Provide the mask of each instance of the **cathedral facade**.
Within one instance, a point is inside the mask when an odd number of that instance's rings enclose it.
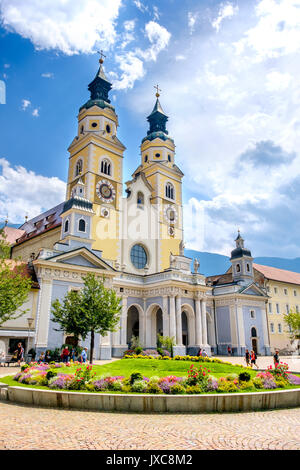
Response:
[[[243,355],[246,349],[255,349],[260,354],[270,354],[266,312],[267,292],[255,281],[251,252],[244,247],[244,241],[239,233],[236,241],[236,247],[231,254],[232,269],[228,273],[207,278],[199,273],[199,263],[184,256],[183,230],[182,187],[183,174],[176,164],[175,145],[167,130],[168,117],[163,110],[157,93],[153,110],[147,118],[149,128],[140,146],[140,161],[130,180],[125,183],[126,198],[123,194],[123,154],[126,148],[118,138],[118,118],[109,98],[111,87],[101,61],[95,78],[89,85],[90,99],[79,109],[77,133],[69,148],[69,165],[66,200],[57,206],[24,223],[20,228],[23,232],[12,247],[12,257],[20,257],[27,262],[38,287],[32,294],[31,310],[29,314],[35,321],[30,333],[31,343],[39,353],[44,350],[59,347],[69,339],[52,320],[51,309],[52,302],[57,299],[62,300],[68,291],[80,289],[83,284],[82,276],[90,272],[105,279],[106,285],[115,289],[122,302],[122,309],[118,330],[103,337],[97,336],[95,343],[95,359],[119,357],[128,349],[132,336],[138,336],[143,347],[149,349],[157,347],[157,333],[176,338],[175,354],[197,354],[200,348],[208,354],[227,354],[228,345],[236,355]],[[10,334],[14,331],[14,337],[22,338],[21,329],[11,321],[0,330],[0,338],[6,345]],[[89,347],[89,337],[84,345]]]

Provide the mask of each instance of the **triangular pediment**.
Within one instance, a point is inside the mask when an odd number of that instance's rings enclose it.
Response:
[[[266,294],[257,284],[253,283],[243,289],[239,292],[245,295],[250,295],[266,297]]]
[[[107,262],[100,258],[91,251],[85,247],[81,247],[73,250],[56,255],[48,259],[54,262],[85,267],[110,271],[115,271]]]

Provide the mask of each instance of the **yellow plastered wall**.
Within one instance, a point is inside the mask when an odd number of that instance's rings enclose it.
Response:
[[[291,309],[295,310],[297,305],[300,311],[300,285],[268,280],[268,286],[269,290],[267,294],[271,297],[268,302],[272,307],[272,314],[269,310],[269,304],[267,307],[271,350],[277,349],[284,349],[290,346],[290,339],[287,325],[284,322],[284,315],[286,312],[286,304]],[[282,333],[279,333],[278,328],[278,324],[281,324],[282,329]],[[271,322],[274,326],[274,333],[271,332]],[[276,304],[279,304],[279,313],[277,313]],[[286,295],[284,289],[288,290]],[[296,291],[296,296],[294,295],[294,291]],[[278,292],[274,292],[276,288]]]
[[[39,250],[42,248],[49,249],[53,249],[55,243],[56,243],[60,240],[61,230],[60,226],[40,235],[26,241],[19,245],[14,246],[12,252],[12,257],[16,258],[20,257],[23,261],[28,261],[32,253],[38,254]]]

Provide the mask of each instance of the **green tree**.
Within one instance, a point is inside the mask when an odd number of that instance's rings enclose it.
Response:
[[[26,272],[26,266],[18,259],[10,260],[10,247],[6,240],[6,238],[3,228],[0,232],[0,325],[9,320],[15,319],[26,313],[29,309],[21,310],[20,308],[27,300],[33,282]]]
[[[115,331],[117,325],[119,320],[121,308],[120,301],[121,300],[113,289],[106,288],[104,284],[104,280],[98,280],[94,274],[89,274],[83,278],[84,284],[82,289],[73,295],[67,294],[62,305],[57,299],[52,305],[53,320],[61,325],[61,329],[78,337],[81,336],[84,341],[90,333],[90,362],[93,363],[93,357],[95,334],[98,333],[103,337],[109,332]]]
[[[164,348],[170,352],[171,357],[173,357],[173,348],[175,345],[176,344],[175,339],[174,337],[164,336],[163,336],[159,334],[157,335],[159,347]]]
[[[300,313],[292,309],[289,312],[284,315],[284,321],[289,328],[290,330],[291,339],[300,339]]]

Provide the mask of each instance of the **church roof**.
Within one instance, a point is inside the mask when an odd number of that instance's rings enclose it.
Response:
[[[64,202],[63,202],[58,205],[35,217],[25,222],[22,226],[18,227],[24,232],[20,238],[16,239],[16,244],[20,244],[24,242],[29,239],[48,231],[61,225],[61,219],[60,214],[62,213]]]
[[[254,263],[253,262],[253,267],[258,271],[264,275],[267,279],[293,284],[297,284],[300,285],[300,273],[298,273],[281,269],[262,265]]]
[[[5,226],[4,229],[5,241],[10,245],[14,244],[18,238],[19,238],[25,233],[24,230],[19,229],[14,227]]]

